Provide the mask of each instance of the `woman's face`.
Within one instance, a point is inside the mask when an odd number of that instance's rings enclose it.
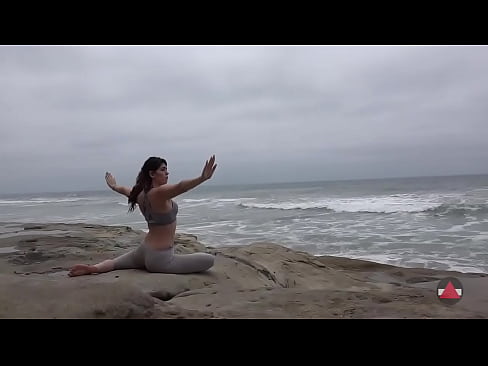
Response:
[[[153,171],[152,179],[153,183],[154,184],[159,186],[160,185],[166,184],[168,182],[168,178],[169,172],[168,172],[166,164],[162,164],[157,170]]]

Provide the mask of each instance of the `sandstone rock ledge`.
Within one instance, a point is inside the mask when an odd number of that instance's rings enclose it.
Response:
[[[488,318],[488,275],[397,267],[370,262],[330,256],[317,257],[272,243],[258,242],[246,246],[204,247],[193,235],[177,234],[176,249],[179,254],[205,250],[216,255],[216,264],[210,271],[199,274],[180,275],[147,273],[139,270],[128,270],[71,278],[67,276],[68,270],[75,263],[94,263],[124,253],[140,243],[144,233],[122,226],[105,226],[82,224],[2,224],[0,238],[0,318]],[[458,278],[463,284],[465,294],[459,304],[448,306],[441,304],[436,295],[436,287],[440,279],[451,276]]]

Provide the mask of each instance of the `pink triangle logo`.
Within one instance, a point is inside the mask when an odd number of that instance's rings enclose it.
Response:
[[[453,285],[451,281],[449,281],[446,287],[442,293],[439,297],[439,298],[444,299],[460,299],[461,297],[456,290]]]

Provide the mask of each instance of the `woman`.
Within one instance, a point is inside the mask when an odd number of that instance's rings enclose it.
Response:
[[[178,211],[178,206],[172,198],[184,193],[211,178],[217,166],[214,155],[206,162],[201,175],[197,178],[182,181],[177,184],[167,184],[169,175],[166,160],[156,157],[151,157],[146,160],[137,177],[136,184],[132,189],[117,185],[114,177],[108,171],[105,177],[107,183],[111,189],[128,197],[129,206],[129,212],[133,211],[137,203],[148,224],[149,230],[143,242],[135,249],[114,259],[106,260],[95,265],[77,264],[70,271],[68,276],[76,276],[107,272],[114,270],[135,268],[144,269],[150,272],[169,273],[192,273],[205,271],[214,265],[214,256],[207,253],[196,253],[181,255],[174,254],[174,241],[176,229],[176,218]]]

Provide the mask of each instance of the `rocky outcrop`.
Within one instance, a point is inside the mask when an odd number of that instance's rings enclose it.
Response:
[[[207,251],[216,255],[215,267],[204,273],[183,275],[149,273],[139,270],[125,270],[72,278],[67,276],[70,266],[79,263],[92,264],[122,254],[141,242],[144,233],[130,228],[79,224],[3,224],[0,236],[0,317],[5,318],[432,318],[488,318],[488,280],[486,275],[397,267],[370,262],[329,256],[318,257],[292,250],[278,244],[261,242],[245,246],[205,247],[193,235],[177,234],[176,251],[180,253]],[[437,299],[436,290],[439,280],[449,276],[456,277],[464,283],[465,295],[457,305],[446,306]]]

